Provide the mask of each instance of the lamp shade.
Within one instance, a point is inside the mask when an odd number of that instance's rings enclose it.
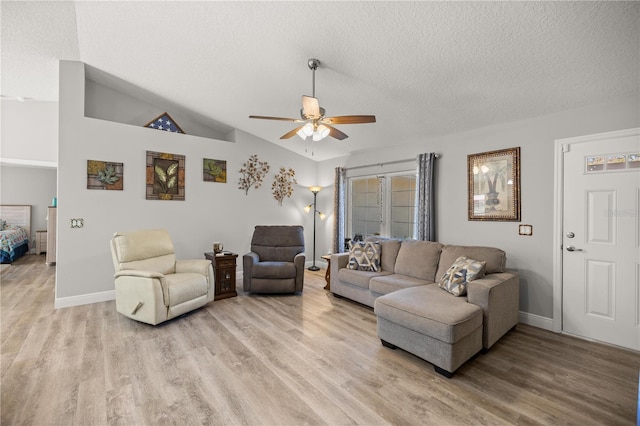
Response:
[[[328,127],[322,124],[319,127],[318,125],[317,132],[320,134],[321,138],[322,139],[328,136],[330,131]]]
[[[306,136],[311,136],[314,132],[314,127],[312,123],[308,123],[304,125],[302,129],[301,129]]]

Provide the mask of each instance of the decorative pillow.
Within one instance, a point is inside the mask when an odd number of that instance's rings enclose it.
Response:
[[[486,265],[486,261],[479,261],[462,256],[457,258],[453,264],[445,273],[440,280],[439,287],[447,291],[455,296],[462,296],[466,294],[467,287],[467,283],[484,276],[484,272]]]
[[[7,226],[7,224],[6,220],[0,219],[0,231],[5,230]]]
[[[359,241],[357,242],[350,242],[349,261],[347,268],[357,270],[379,272],[380,270],[380,243],[368,241],[366,242]]]

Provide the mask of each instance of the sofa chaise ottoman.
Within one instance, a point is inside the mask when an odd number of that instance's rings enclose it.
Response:
[[[399,347],[433,364],[436,371],[449,378],[453,376],[453,372],[465,362],[482,350],[482,308],[459,298],[452,298],[434,285],[414,287],[388,294],[377,299],[375,303],[375,311],[377,318],[377,334],[384,346],[394,349]]]

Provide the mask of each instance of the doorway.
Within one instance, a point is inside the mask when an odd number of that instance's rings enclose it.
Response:
[[[635,350],[640,349],[640,128],[556,141],[556,212],[554,244],[554,330]]]

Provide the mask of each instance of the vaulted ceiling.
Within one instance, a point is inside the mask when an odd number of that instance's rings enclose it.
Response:
[[[5,101],[16,97],[50,100],[58,100],[58,59],[78,60],[161,97],[198,115],[242,130],[306,156],[322,160],[362,150],[425,140],[431,137],[543,115],[605,101],[617,97],[638,94],[640,83],[640,2],[170,2],[1,2],[2,34],[1,91]],[[307,66],[308,58],[318,58],[322,63],[316,74],[316,95],[329,115],[375,114],[378,123],[337,126],[351,137],[341,142],[330,138],[313,144],[296,137],[282,141],[278,138],[294,127],[293,123],[248,119],[249,114],[298,118],[302,94],[311,95],[311,72]]]

